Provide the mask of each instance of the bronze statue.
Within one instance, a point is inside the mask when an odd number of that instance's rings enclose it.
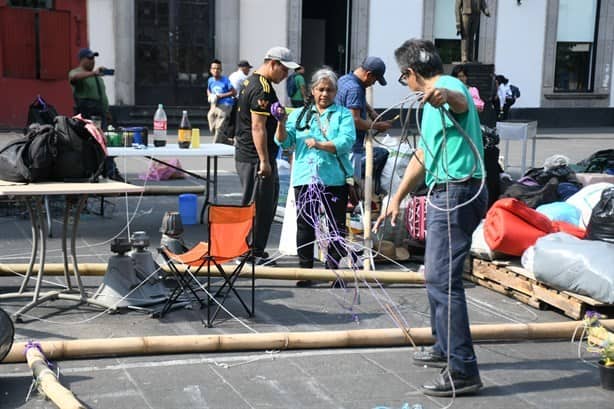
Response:
[[[479,24],[481,11],[488,17],[490,17],[490,13],[486,4],[486,0],[456,0],[455,9],[457,34],[461,34],[461,60],[463,63],[475,60],[474,50]]]

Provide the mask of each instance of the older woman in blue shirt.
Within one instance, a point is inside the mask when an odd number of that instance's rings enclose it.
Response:
[[[284,126],[279,126],[275,139],[277,144],[284,148],[295,147],[295,157],[292,171],[293,183],[297,205],[297,242],[299,263],[302,268],[312,268],[314,260],[313,243],[316,237],[315,232],[322,207],[326,216],[328,228],[328,253],[326,263],[327,268],[336,268],[341,258],[347,254],[343,238],[346,233],[345,215],[348,199],[348,186],[346,180],[353,175],[353,167],[349,158],[356,136],[353,117],[348,109],[334,103],[337,90],[337,76],[329,69],[320,69],[314,74],[310,85],[313,102],[300,109],[294,110],[288,117]],[[309,285],[308,281],[298,285]]]

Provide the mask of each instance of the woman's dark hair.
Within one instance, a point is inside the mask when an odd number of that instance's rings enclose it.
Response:
[[[460,64],[454,66],[451,72],[451,76],[456,77],[456,79],[461,72],[465,74],[465,76],[468,76],[468,72],[466,67],[462,64]]]
[[[495,79],[499,84],[504,84],[504,85],[508,83],[509,81],[505,76],[501,75],[497,75],[496,74]]]
[[[404,42],[400,47],[395,50],[395,56],[398,66],[404,73],[409,67],[424,78],[427,79],[443,73],[443,66],[442,61],[433,43],[429,41],[418,39],[411,39]]]

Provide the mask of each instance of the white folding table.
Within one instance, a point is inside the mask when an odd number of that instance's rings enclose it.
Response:
[[[76,237],[80,215],[86,202],[88,195],[93,194],[97,195],[127,193],[138,193],[143,191],[144,187],[113,181],[103,181],[96,183],[78,183],[50,182],[22,184],[0,180],[0,196],[16,196],[26,204],[30,216],[32,233],[32,249],[27,271],[18,292],[0,294],[0,299],[32,298],[28,303],[13,314],[16,321],[20,321],[20,316],[36,306],[48,300],[65,299],[77,301],[106,308],[114,307],[87,297],[81,279],[78,267],[76,249]],[[44,219],[43,197],[63,194],[66,198],[62,234],[62,249],[66,287],[59,290],[45,292],[41,293],[41,286],[44,272],[47,244],[47,224]],[[72,223],[70,250],[73,266],[73,272],[77,288],[73,289],[68,271],[67,235],[70,219]],[[34,291],[26,291],[38,255],[39,264]]]
[[[235,151],[234,146],[223,144],[201,144],[199,148],[189,148],[185,149],[179,148],[177,144],[168,144],[163,147],[155,147],[150,145],[144,148],[124,147],[108,147],[108,156],[125,157],[144,157],[168,166],[197,179],[205,181],[206,185],[205,194],[205,204],[201,213],[201,224],[203,220],[204,207],[209,203],[210,189],[211,184],[213,188],[213,199],[217,200],[217,189],[218,157],[234,157]],[[175,166],[161,159],[169,157],[202,157],[206,158],[206,174],[204,178],[197,174]],[[213,157],[213,178],[211,178],[211,160]]]

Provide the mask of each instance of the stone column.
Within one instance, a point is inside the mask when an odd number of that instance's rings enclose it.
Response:
[[[116,0],[113,3],[114,38],[116,62],[115,81],[115,85],[116,105],[134,105],[135,101],[135,27],[136,21],[134,1]],[[96,24],[92,20],[89,24]]]

